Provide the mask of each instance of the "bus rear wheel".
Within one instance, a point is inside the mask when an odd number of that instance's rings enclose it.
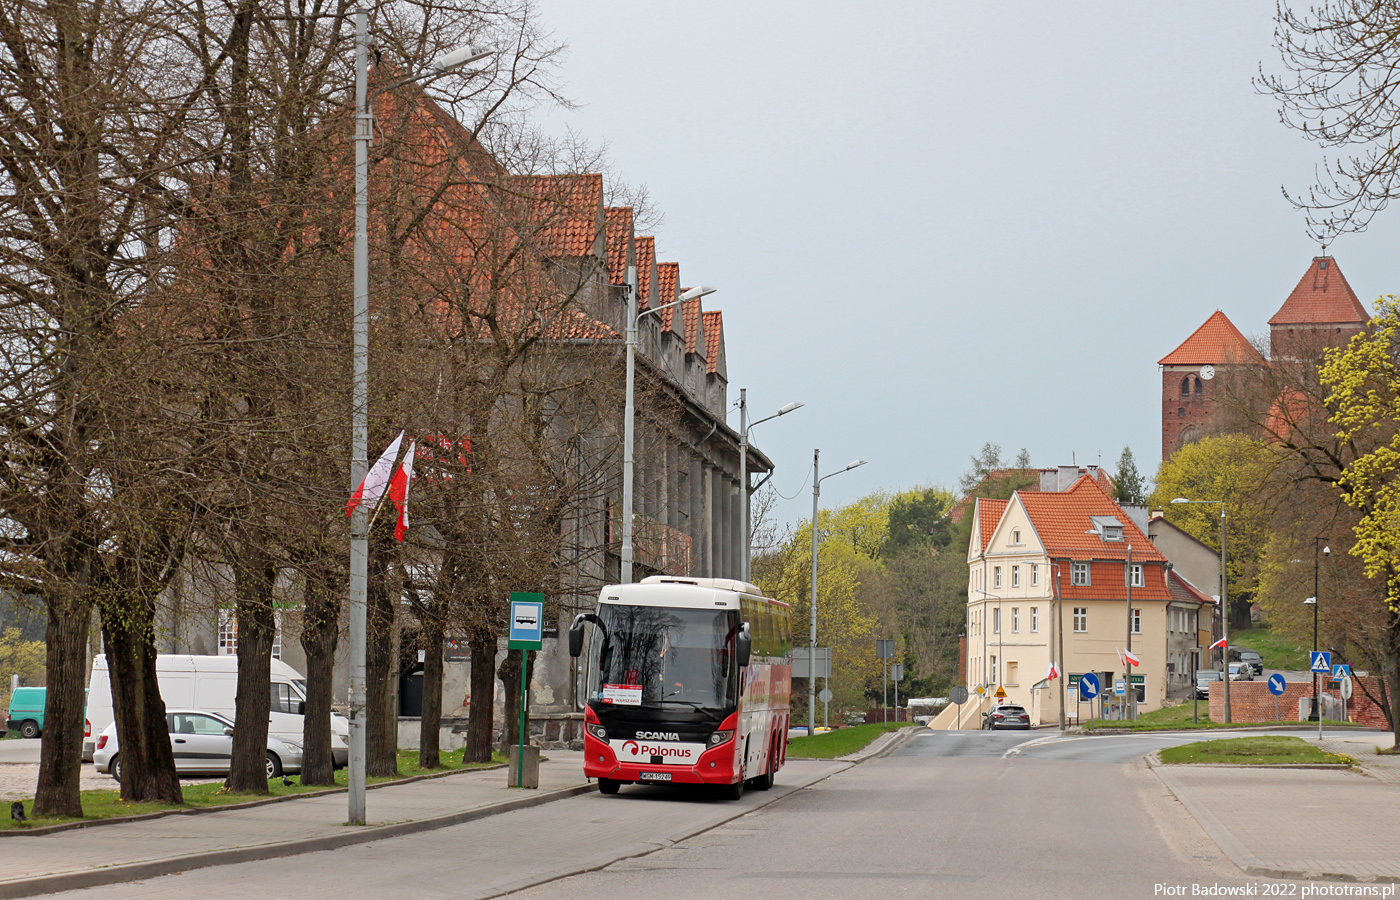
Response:
[[[599,792],[604,795],[615,795],[619,792],[620,782],[616,780],[604,778],[598,778],[598,785]]]

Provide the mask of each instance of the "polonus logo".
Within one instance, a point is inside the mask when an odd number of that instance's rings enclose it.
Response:
[[[641,743],[632,740],[628,740],[623,743],[623,750],[632,756],[648,756],[675,757],[681,759],[689,759],[691,755],[690,748]]]

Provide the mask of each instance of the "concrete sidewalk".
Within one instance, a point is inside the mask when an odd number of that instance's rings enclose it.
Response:
[[[0,899],[132,880],[196,868],[300,854],[444,827],[597,789],[582,777],[582,753],[550,750],[540,768],[540,789],[522,791],[508,787],[506,768],[463,772],[404,784],[388,785],[367,791],[367,826],[347,826],[347,794],[339,792],[236,810],[178,815],[43,834],[8,833],[0,839]]]
[[[1150,760],[1154,772],[1222,850],[1244,873],[1277,878],[1316,879],[1364,882],[1400,882],[1400,815],[1400,757],[1376,755],[1375,748],[1392,744],[1389,733],[1339,733],[1325,737],[1322,749],[1355,757],[1366,771],[1186,765],[1166,765]]]

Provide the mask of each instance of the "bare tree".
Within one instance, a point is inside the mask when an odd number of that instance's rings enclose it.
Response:
[[[1365,230],[1372,217],[1400,193],[1400,146],[1393,137],[1400,120],[1400,7],[1387,0],[1324,0],[1300,12],[1281,0],[1276,11],[1275,43],[1288,74],[1265,74],[1262,68],[1255,85],[1278,100],[1282,122],[1325,148],[1342,148],[1343,157],[1323,160],[1316,183],[1303,195],[1284,194],[1297,207],[1307,211],[1309,232],[1325,245],[1346,230]]]

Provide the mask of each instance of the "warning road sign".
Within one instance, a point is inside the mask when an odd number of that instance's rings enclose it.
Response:
[[[994,696],[998,699],[1004,699],[1008,696],[1003,686],[999,685],[995,691]]]

